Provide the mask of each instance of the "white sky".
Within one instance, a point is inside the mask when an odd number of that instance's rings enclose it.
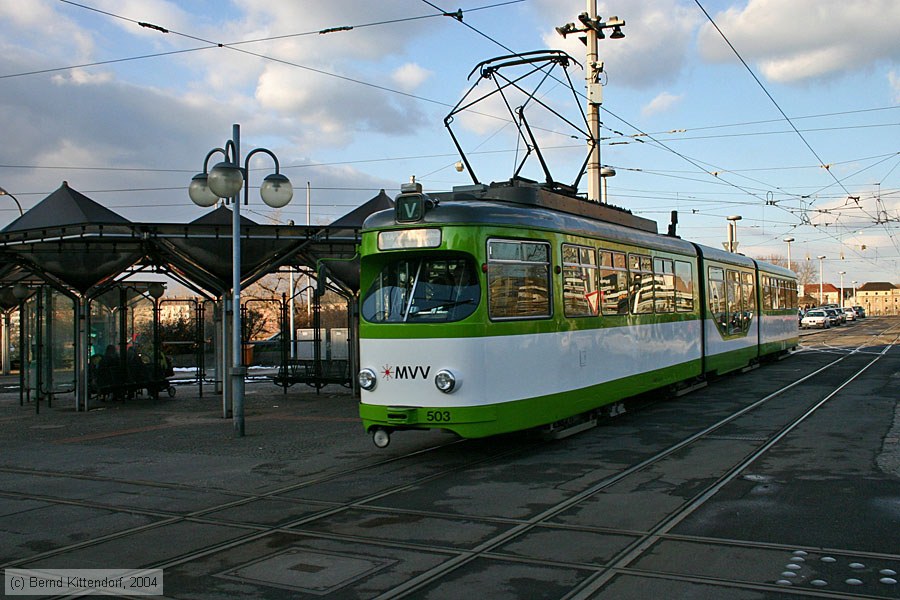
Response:
[[[29,208],[57,188],[62,181],[131,220],[185,222],[203,214],[187,197],[187,185],[209,149],[224,145],[234,123],[241,123],[243,151],[263,146],[274,151],[295,187],[295,200],[275,216],[256,198],[249,216],[263,223],[270,217],[306,223],[306,182],[310,182],[312,223],[328,223],[385,189],[391,195],[413,174],[434,192],[472,181],[452,167],[459,157],[442,120],[472,82],[465,79],[477,62],[510,53],[558,47],[583,63],[584,47],[573,35],[564,40],[553,30],[585,10],[585,0],[466,0],[431,2],[448,12],[463,9],[463,24],[419,0],[234,0],[230,1],[92,0],[77,4],[47,0],[0,0],[0,184]],[[625,19],[625,39],[600,41],[600,57],[605,63],[602,161],[618,170],[609,183],[610,202],[657,221],[663,233],[671,210],[679,210],[679,235],[719,248],[725,237],[727,215],[739,214],[740,250],[751,256],[786,255],[785,236],[791,236],[794,261],[825,254],[825,280],[838,284],[841,269],[846,283],[885,280],[900,284],[900,35],[900,2],[893,0],[647,0],[642,2],[598,2],[599,16]],[[485,103],[453,124],[481,181],[506,180],[512,175],[516,158],[516,134],[498,103]],[[584,157],[579,141],[539,113],[533,122],[557,180],[571,183]],[[578,105],[552,84],[539,96],[571,119],[579,118]],[[703,6],[766,89],[762,89],[707,19]],[[0,197],[0,228],[18,215],[13,202]],[[254,187],[272,168],[267,158],[252,163]],[[582,92],[583,72],[574,65],[569,74]],[[322,29],[353,25],[353,30],[319,34]],[[522,174],[541,180],[531,161]],[[171,33],[138,26],[137,21],[159,25]]]

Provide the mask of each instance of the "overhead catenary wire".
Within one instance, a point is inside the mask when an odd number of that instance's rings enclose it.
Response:
[[[148,27],[164,32],[207,43],[212,47],[221,47],[247,53],[257,57],[282,63],[288,65],[339,78],[356,83],[373,87],[381,90],[399,94],[430,103],[451,106],[447,103],[357,79],[340,75],[293,62],[284,60],[237,48],[238,44],[244,44],[275,39],[320,33],[324,30],[316,30],[280,36],[272,36],[265,38],[259,38],[226,44],[213,42],[200,37],[151,24],[96,8],[70,0],[59,0],[64,3],[137,24],[143,27]],[[349,28],[371,26],[408,20],[446,16],[452,17],[471,30],[484,37],[505,50],[514,54],[518,54],[507,46],[464,21],[461,11],[450,13],[428,0],[422,0],[425,4],[440,12],[435,14],[399,19],[386,20],[355,26],[348,26]],[[524,0],[510,0],[508,1],[466,10],[470,12],[517,3]],[[687,157],[666,146],[646,132],[640,132],[640,136],[649,137],[663,148],[683,158]],[[624,123],[638,131],[641,131],[621,118],[617,117]],[[704,173],[711,172],[690,161]],[[722,173],[726,170],[713,168],[713,173]],[[792,122],[784,116],[796,131],[796,128]],[[698,1],[698,7],[703,8]],[[712,20],[704,10],[705,15]],[[764,182],[757,182],[764,186]],[[501,119],[504,117],[495,117]]]
[[[762,90],[785,120],[792,128],[805,145],[816,158],[821,166],[825,168],[838,185],[849,195],[850,193],[843,184],[831,171],[828,164],[823,160],[801,132],[797,128],[791,119],[784,111],[779,104],[758,77],[711,16],[702,5],[699,0],[694,0],[696,4],[742,64],[747,71]]]
[[[747,186],[741,187],[739,186],[734,188],[742,193],[746,193],[744,190],[746,189],[755,190],[755,186]],[[289,166],[289,168],[297,168],[312,167],[317,165],[309,164],[311,165],[299,165]],[[738,172],[743,171],[740,169],[732,169],[728,171],[721,171],[721,173],[734,172]],[[249,43],[253,40],[245,40],[245,41],[235,43],[238,44]],[[707,175],[710,171],[704,168],[701,172]],[[721,182],[721,178],[719,181],[714,181],[710,183],[718,184]],[[347,164],[343,161],[336,163],[330,163],[333,164]],[[436,17],[442,15],[428,15],[428,17]],[[466,12],[472,12],[476,9],[470,9]],[[354,162],[368,162],[366,161],[351,161]],[[184,172],[189,172],[186,170],[178,170]],[[762,193],[762,189],[760,189],[758,193]],[[764,183],[760,182],[760,185],[765,185]],[[698,163],[702,163],[704,161],[698,161]],[[76,4],[71,2],[70,2],[70,4]],[[220,47],[218,44],[216,47]],[[753,135],[752,133],[747,135]],[[386,160],[391,160],[389,159],[383,159]],[[507,2],[503,4],[508,4]],[[372,160],[377,160],[376,158]]]

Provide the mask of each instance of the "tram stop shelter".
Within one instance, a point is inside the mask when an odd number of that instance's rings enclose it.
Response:
[[[141,386],[154,395],[166,390],[159,335],[160,305],[166,301],[158,275],[165,275],[196,293],[201,300],[192,308],[198,323],[198,348],[211,344],[226,417],[230,412],[229,373],[230,344],[232,211],[224,204],[190,223],[135,223],[101,205],[63,182],[62,186],[0,231],[0,308],[2,312],[4,372],[8,372],[10,347],[19,344],[21,397],[35,400],[35,407],[61,393],[74,393],[76,410],[88,410],[90,399],[104,393],[127,394]],[[369,214],[393,206],[383,189],[378,195],[328,226],[263,225],[241,216],[241,274],[242,288],[279,269],[292,268],[321,280],[317,287],[331,290],[347,300],[349,314],[355,314],[359,288],[358,244],[360,227]],[[274,382],[286,388],[295,381],[294,368],[288,361],[285,308],[288,297],[281,298],[282,365]],[[330,381],[317,353],[313,369],[303,375],[317,386]],[[142,351],[153,358],[136,367],[131,355],[137,341],[138,322],[143,324]],[[358,340],[351,320],[349,377],[358,362]],[[19,341],[9,340],[10,315],[19,310]],[[201,355],[196,372],[202,396],[203,360]],[[112,365],[113,371],[102,376],[102,367]]]

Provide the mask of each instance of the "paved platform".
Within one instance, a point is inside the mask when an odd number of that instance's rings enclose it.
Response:
[[[293,388],[286,394],[270,383],[249,383],[246,390],[246,437],[234,438],[231,421],[221,418],[221,399],[181,385],[175,398],[103,403],[88,413],[75,413],[64,397],[37,415],[0,381],[0,566],[24,568],[163,568],[168,598],[465,598],[564,598],[577,589],[576,598],[794,598],[798,596],[900,598],[900,417],[897,412],[900,350],[890,352],[690,515],[675,523],[666,520],[750,453],[790,418],[804,412],[820,393],[884,349],[879,345],[851,356],[812,384],[781,396],[698,442],[635,474],[617,479],[624,470],[793,380],[847,354],[853,336],[873,325],[817,335],[828,341],[780,362],[722,380],[685,397],[653,404],[568,439],[551,442],[520,434],[465,442],[440,432],[395,433],[387,450],[376,449],[356,418],[356,400],[343,387]],[[634,543],[648,544],[633,560],[623,560]]]

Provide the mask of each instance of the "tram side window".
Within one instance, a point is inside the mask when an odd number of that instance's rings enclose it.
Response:
[[[628,315],[628,294],[626,257],[624,253],[601,250],[599,254],[600,261],[600,290],[602,311],[604,315]]]
[[[726,288],[727,308],[729,316],[727,333],[737,333],[741,332],[743,328],[740,273],[730,269],[726,273]]]
[[[674,282],[675,288],[675,305],[678,312],[694,312],[694,287],[692,269],[692,264],[682,261],[675,261],[674,265],[675,273],[675,278]]]
[[[742,281],[743,313],[743,321],[742,326],[743,330],[749,329],[751,323],[756,313],[757,308],[756,303],[756,292],[754,278],[754,273],[741,273]]]
[[[718,326],[722,331],[727,331],[728,322],[726,306],[725,283],[725,273],[723,269],[715,267],[709,267],[708,290],[709,309],[712,314],[714,319]]]
[[[653,312],[653,295],[654,281],[651,258],[647,256],[629,254],[629,265],[630,287],[629,291],[631,312],[635,314],[647,314]]]
[[[564,309],[566,317],[597,316],[599,307],[597,284],[597,266],[595,249],[587,247],[565,244],[562,246],[563,264],[562,268]]]
[[[784,283],[785,289],[786,305],[786,309],[797,308],[796,292],[795,283],[790,280],[785,280]]]
[[[489,316],[495,319],[530,318],[550,317],[550,306],[550,245],[542,242],[503,240],[489,240],[488,245],[488,270]]]
[[[763,300],[763,310],[773,310],[772,295],[772,278],[765,276],[762,278]]]
[[[657,313],[671,313],[675,311],[675,299],[674,264],[671,259],[659,258],[654,258],[653,263],[655,286],[654,296],[655,298],[654,306]]]
[[[784,280],[785,309],[790,309],[796,307],[795,290],[793,286],[793,282],[789,280]]]

